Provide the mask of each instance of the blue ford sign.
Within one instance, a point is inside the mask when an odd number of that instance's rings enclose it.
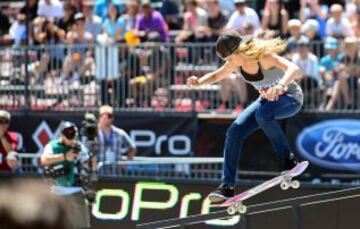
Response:
[[[297,149],[300,154],[314,164],[323,167],[331,169],[360,171],[360,120],[346,119],[341,119],[337,120],[332,120],[321,122],[304,129],[298,136],[296,140]]]

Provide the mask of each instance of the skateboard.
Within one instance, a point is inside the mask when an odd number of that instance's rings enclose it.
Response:
[[[295,166],[293,169],[289,170],[278,176],[273,178],[270,180],[260,184],[231,198],[227,200],[221,204],[213,205],[213,207],[227,207],[228,214],[233,215],[237,212],[241,214],[246,213],[247,209],[246,204],[245,206],[242,202],[245,200],[277,185],[280,184],[280,188],[283,190],[286,190],[290,188],[298,189],[300,186],[300,182],[297,180],[293,180],[293,177],[297,176],[304,172],[307,167],[308,167],[309,163],[308,161],[303,161]]]

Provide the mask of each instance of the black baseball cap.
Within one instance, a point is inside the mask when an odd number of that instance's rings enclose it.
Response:
[[[218,56],[222,59],[225,59],[234,52],[238,49],[239,45],[248,43],[248,42],[252,40],[252,36],[243,36],[239,33],[236,31],[230,30],[232,31],[227,31],[221,34],[218,39],[216,44],[216,48]]]
[[[71,140],[76,138],[77,136],[78,138],[78,130],[75,124],[71,122],[65,121],[67,122],[64,122],[62,127],[61,134],[65,136],[67,139]]]

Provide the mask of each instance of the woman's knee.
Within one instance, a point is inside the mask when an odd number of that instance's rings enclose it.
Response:
[[[262,110],[258,110],[258,112],[257,110],[255,114],[255,118],[258,124],[259,123],[260,123],[268,121],[273,120],[273,119],[272,115],[268,112],[263,112]]]
[[[228,129],[227,130],[226,135],[227,137],[232,139],[236,139],[240,137],[241,137],[241,133],[242,133],[241,129],[242,129],[241,125],[235,124],[237,123],[232,123]]]

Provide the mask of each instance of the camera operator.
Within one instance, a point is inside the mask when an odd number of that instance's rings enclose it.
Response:
[[[137,151],[135,144],[126,132],[123,130],[114,126],[113,123],[114,119],[113,112],[113,107],[106,105],[101,107],[100,107],[98,127],[99,148],[97,152],[97,162],[115,162],[121,160],[122,155],[126,154],[128,160],[132,160],[135,155],[136,155]]]
[[[77,226],[80,228],[90,228],[90,220],[89,209],[85,202],[85,196],[81,193],[87,190],[83,190],[78,186],[82,186],[77,178],[81,176],[82,171],[79,171],[79,165],[82,166],[90,159],[86,148],[80,143],[78,130],[75,124],[71,122],[64,122],[59,138],[51,141],[46,145],[40,159],[42,165],[47,167],[44,173],[54,179],[55,186],[54,187],[54,192],[64,196],[65,194],[68,199],[68,204],[74,209],[74,213],[73,217],[77,220]]]
[[[19,166],[19,161],[18,156],[16,150],[18,143],[18,138],[16,134],[15,133],[8,130],[11,118],[11,117],[10,113],[4,110],[0,110],[0,171],[4,171],[8,172],[15,171]]]

